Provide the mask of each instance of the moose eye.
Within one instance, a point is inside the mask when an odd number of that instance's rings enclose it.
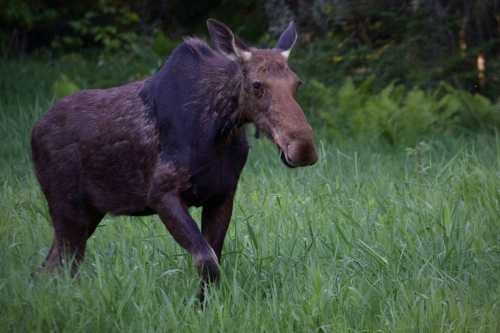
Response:
[[[262,82],[258,81],[254,81],[253,83],[252,81],[252,85],[254,92],[254,93],[257,97],[261,97],[263,94],[263,86]]]

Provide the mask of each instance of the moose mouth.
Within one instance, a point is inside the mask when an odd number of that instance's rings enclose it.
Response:
[[[294,168],[297,166],[292,165],[288,160],[285,153],[280,148],[279,152],[280,150],[280,157],[283,163],[289,168]]]

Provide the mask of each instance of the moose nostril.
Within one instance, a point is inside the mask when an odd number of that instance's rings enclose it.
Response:
[[[296,166],[290,162],[288,158],[284,152],[282,150],[280,153],[280,157],[283,163],[287,166],[291,168],[295,168]]]
[[[287,145],[287,157],[289,161],[298,166],[312,165],[318,160],[318,156],[314,144],[311,142],[296,141],[291,143]]]

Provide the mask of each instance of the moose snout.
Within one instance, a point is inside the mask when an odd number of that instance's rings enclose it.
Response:
[[[290,167],[298,167],[312,165],[316,163],[318,159],[318,156],[313,141],[305,141],[295,140],[288,143],[286,150],[282,152],[281,158],[286,165]]]

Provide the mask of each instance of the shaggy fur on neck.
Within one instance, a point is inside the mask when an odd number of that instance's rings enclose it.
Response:
[[[204,42],[195,38],[187,38],[180,46],[176,48],[161,69],[153,76],[147,80],[145,86],[140,95],[147,107],[149,115],[153,117],[158,123],[160,131],[160,138],[172,141],[172,130],[184,136],[190,132],[196,131],[197,135],[204,135],[208,141],[219,140],[228,136],[234,128],[238,126],[240,113],[238,109],[243,75],[241,71],[240,64],[229,59],[221,53],[211,48]]]

